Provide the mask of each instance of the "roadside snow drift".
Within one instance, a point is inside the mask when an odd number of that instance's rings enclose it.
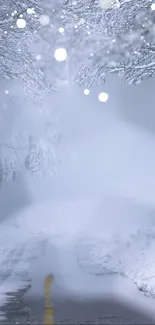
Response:
[[[154,219],[147,207],[136,204],[132,201],[113,197],[106,197],[99,201],[68,201],[46,202],[36,205],[32,205],[13,219],[5,223],[3,231],[4,237],[9,228],[10,234],[17,237],[19,242],[33,239],[37,241],[39,237],[44,238],[48,238],[52,244],[58,246],[63,252],[63,246],[67,245],[72,248],[76,257],[77,268],[81,268],[85,273],[90,274],[102,275],[110,273],[116,273],[130,278],[138,287],[149,295],[155,296],[154,265],[155,261],[153,253],[155,248],[155,228]],[[52,266],[52,251],[51,253],[51,268]],[[72,269],[71,265],[68,265],[68,269]],[[59,256],[61,260],[61,254]]]

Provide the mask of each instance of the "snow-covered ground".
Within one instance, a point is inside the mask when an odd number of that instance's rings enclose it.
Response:
[[[141,287],[148,295],[153,296],[155,291],[154,282],[154,261],[153,257],[154,245],[154,229],[152,225],[151,218],[146,217],[144,209],[136,207],[130,202],[132,206],[129,211],[127,202],[120,201],[112,198],[104,198],[99,214],[95,212],[98,211],[98,204],[90,202],[46,202],[36,205],[31,206],[16,217],[1,226],[2,235],[1,240],[4,248],[3,255],[1,252],[1,271],[5,276],[5,282],[1,283],[2,292],[4,293],[9,290],[13,290],[25,285],[29,279],[32,279],[32,288],[28,295],[32,296],[43,297],[45,276],[52,272],[55,277],[54,286],[52,289],[54,299],[57,297],[69,296],[73,299],[89,299],[113,296],[122,299],[135,307],[143,307],[143,311],[147,311],[155,318],[154,309],[154,300],[150,298],[144,297],[143,292],[138,292],[137,287]],[[114,222],[114,215],[116,210],[120,212],[116,222]],[[129,227],[125,227],[124,212],[127,216],[126,221]],[[9,274],[6,280],[6,270]],[[9,243],[5,244],[9,236]]]
[[[154,171],[155,159],[155,136],[137,125],[125,122],[121,117],[120,111],[110,108],[116,105],[117,92],[109,95],[109,102],[96,104],[95,97],[81,95],[81,90],[73,89],[63,92],[50,104],[58,107],[62,138],[57,149],[58,171],[51,177],[37,178],[24,175],[24,183],[16,182],[16,186],[10,183],[6,185],[18,192],[25,189],[25,207],[15,207],[6,214],[4,203],[2,215],[3,222],[0,226],[0,242],[1,246],[0,259],[0,265],[2,272],[2,281],[0,289],[3,301],[5,292],[13,290],[32,278],[32,295],[43,291],[43,280],[40,284],[41,288],[36,282],[36,275],[43,278],[48,272],[53,272],[55,276],[55,294],[59,294],[59,287],[63,288],[64,293],[74,296],[119,295],[132,304],[134,295],[137,305],[145,306],[155,317],[154,308],[155,285],[154,269],[155,265],[154,251],[155,247],[155,219],[154,215],[155,207],[155,175]],[[10,203],[10,194],[5,185],[0,188],[2,194]],[[42,139],[44,128],[40,118],[41,137]],[[28,273],[22,282],[22,271]],[[39,138],[39,126],[36,133]],[[18,123],[20,123],[20,116],[18,116]],[[150,296],[146,298],[144,293]],[[139,287],[143,292],[138,291]]]

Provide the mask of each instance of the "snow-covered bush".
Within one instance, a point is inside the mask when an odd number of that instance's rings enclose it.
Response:
[[[15,173],[18,166],[18,157],[15,148],[14,148],[7,144],[0,144],[0,182],[2,182],[4,180],[9,180],[14,178],[15,177]]]

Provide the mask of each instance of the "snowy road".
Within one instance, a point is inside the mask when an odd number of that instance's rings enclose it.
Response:
[[[104,299],[94,299],[88,298],[79,300],[74,298],[73,300],[65,298],[66,299],[51,299],[53,307],[54,313],[54,323],[57,324],[89,324],[87,323],[96,324],[154,324],[153,319],[149,315],[149,313],[145,313],[141,308],[135,308],[119,299],[112,298]],[[30,295],[28,290],[20,290],[18,293],[14,294],[10,300],[6,305],[1,308],[1,311],[5,312],[5,320],[0,320],[0,324],[12,324],[16,323],[25,324],[44,324],[44,319],[45,309],[44,296],[40,297],[35,297]]]
[[[78,265],[73,243],[67,241],[61,242],[59,237],[52,239],[44,239],[39,238],[36,240],[31,240],[20,249],[18,248],[10,253],[4,261],[4,275],[7,271],[7,277],[1,283],[1,293],[4,292],[2,298],[7,294],[7,297],[0,308],[0,312],[4,315],[0,324],[12,324],[15,322],[22,324],[42,324],[44,317],[45,309],[44,280],[49,273],[54,273],[54,280],[51,287],[51,300],[54,311],[54,319],[57,324],[63,323],[82,324],[86,323],[103,324],[153,324],[155,318],[154,307],[155,303],[153,298],[146,297],[142,292],[138,291],[137,286],[130,280],[126,277],[114,274],[101,274],[99,275],[91,274],[86,270],[81,268],[82,262]],[[18,289],[25,286],[25,289]],[[12,287],[12,292],[9,291]]]
[[[56,323],[71,323],[75,324],[79,323],[112,324],[153,324],[155,317],[154,308],[155,302],[153,298],[146,297],[143,292],[138,291],[137,286],[133,283],[137,278],[133,265],[133,281],[129,280],[128,278],[113,274],[95,274],[96,266],[94,260],[94,269],[89,262],[88,258],[91,245],[81,243],[79,252],[79,247],[75,249],[73,241],[64,240],[59,236],[52,239],[39,236],[26,242],[26,234],[17,240],[20,228],[14,227],[14,236],[12,227],[12,237],[11,244],[16,243],[17,247],[9,252],[3,251],[5,257],[1,263],[0,282],[0,295],[1,303],[0,312],[3,316],[0,320],[0,324],[13,324],[18,321],[21,324],[41,324],[45,314],[44,303],[45,298],[44,291],[44,282],[45,278],[49,273],[53,273],[55,277],[51,290],[51,300],[54,310],[54,318]],[[147,284],[151,284],[154,289],[154,279],[150,277],[143,279],[139,276],[139,280]],[[3,243],[8,231],[8,228],[3,228]],[[133,249],[138,248],[137,243],[133,242]],[[131,251],[133,258],[134,258],[132,250]],[[151,250],[154,248],[149,246]],[[93,271],[93,274],[88,274]]]
[[[66,300],[58,301],[58,300],[54,302],[54,320],[55,324],[89,324],[87,323],[96,324],[153,324],[153,320],[146,314],[141,310],[134,309],[131,307],[123,304],[122,302],[102,299],[103,300],[87,300],[75,301]],[[44,297],[40,298],[29,298],[31,297],[25,299],[25,305],[31,307],[31,319],[39,324],[43,324],[44,314]]]
[[[83,323],[85,316],[87,321],[89,318],[105,316],[104,309],[113,316],[124,317],[133,314],[133,319],[140,319],[140,314],[136,316],[132,312],[128,312],[120,305],[113,307],[111,302],[104,303],[108,298],[124,302],[137,310],[142,310],[146,314],[155,319],[155,303],[154,298],[155,292],[154,269],[155,230],[151,214],[141,206],[136,205],[129,201],[111,197],[107,197],[101,202],[79,201],[44,202],[40,204],[32,205],[1,225],[1,233],[0,242],[1,246],[0,257],[1,262],[0,275],[0,301],[1,305],[13,303],[13,294],[10,301],[10,292],[15,293],[29,285],[31,286],[24,299],[24,307],[30,305],[32,318],[40,322],[44,312],[44,282],[47,275],[52,273],[54,277],[51,294],[56,319],[72,318]],[[8,317],[8,309],[1,307],[1,312],[5,312],[3,316]],[[116,209],[118,214],[116,221],[114,217]],[[87,303],[91,297],[93,303]],[[65,300],[72,300],[73,305]],[[84,318],[78,319],[78,314]],[[61,300],[62,304],[57,302]]]

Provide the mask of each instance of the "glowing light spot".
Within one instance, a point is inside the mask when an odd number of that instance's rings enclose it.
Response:
[[[155,8],[155,3],[152,3],[151,6],[151,10],[153,10],[154,12]]]
[[[41,25],[45,25],[43,26],[50,24],[50,17],[47,15],[41,15],[39,20]]]
[[[65,48],[57,48],[55,51],[54,55],[56,60],[59,61],[65,61],[67,58],[67,52]]]
[[[18,28],[22,29],[26,27],[26,20],[21,18],[19,19],[18,19],[16,23]]]
[[[36,60],[38,60],[38,61],[42,59],[42,57],[39,53],[37,56],[36,54]]]
[[[89,95],[90,91],[89,89],[84,89],[84,93],[85,95]]]
[[[63,33],[64,32],[64,28],[62,27],[60,27],[59,30],[60,33]]]
[[[98,96],[99,101],[102,102],[107,102],[107,101],[109,97],[107,93],[105,92],[101,92]]]
[[[28,8],[27,10],[27,14],[29,14],[30,15],[35,13],[35,12],[34,8]]]

